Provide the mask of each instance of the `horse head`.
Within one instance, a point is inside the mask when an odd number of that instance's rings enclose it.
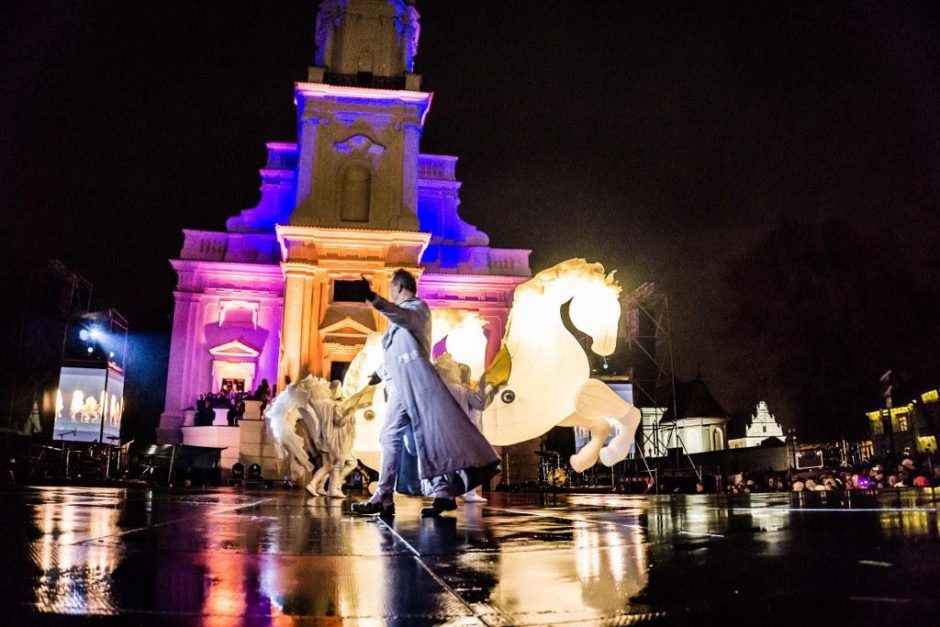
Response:
[[[500,392],[483,414],[483,430],[491,443],[499,445],[512,444],[541,435],[577,412],[577,401],[583,387],[590,378],[590,364],[584,349],[572,332],[571,326],[592,338],[592,350],[601,355],[609,355],[615,350],[620,313],[619,295],[620,287],[599,263],[589,263],[583,259],[570,259],[540,272],[516,288],[512,309],[501,355],[506,354],[507,358],[493,362],[499,364],[497,371],[509,371]],[[565,324],[563,313],[566,306],[571,325]],[[487,381],[494,382],[499,377],[487,377]]]
[[[572,324],[579,330],[592,338],[591,350],[599,355],[608,356],[615,350],[621,310],[619,299],[621,287],[614,277],[614,272],[606,274],[602,264],[588,262],[584,259],[574,258],[560,263],[538,273],[531,279],[517,288],[514,300],[513,319],[520,313],[529,316],[555,316],[561,306],[570,302],[568,313]]]
[[[613,279],[614,271],[605,276],[601,265],[599,273],[591,275],[578,285],[576,292],[570,303],[569,314],[572,324],[592,338],[591,350],[598,355],[605,356],[611,355],[616,347],[621,310],[619,298],[622,287]]]

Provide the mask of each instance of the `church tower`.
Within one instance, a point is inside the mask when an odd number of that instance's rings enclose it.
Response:
[[[403,230],[417,230],[417,169],[420,137],[425,116],[431,103],[431,94],[419,91],[420,77],[411,73],[419,35],[418,14],[414,7],[399,0],[329,0],[321,5],[316,26],[319,67],[310,68],[307,82],[296,84],[295,97],[298,112],[299,154],[296,206],[290,221],[293,225]]]
[[[304,81],[295,83],[294,98],[297,109],[297,141],[267,143],[268,159],[261,171],[261,196],[258,204],[227,219],[224,231],[184,230],[184,242],[178,258],[169,261],[178,275],[165,407],[157,434],[160,442],[196,442],[207,426],[193,426],[193,408],[199,395],[226,387],[249,391],[265,379],[277,390],[310,374],[338,380],[371,332],[382,331],[386,322],[356,294],[354,282],[365,276],[374,291],[387,297],[393,270],[404,267],[419,277],[419,295],[434,309],[463,309],[477,314],[486,322],[487,360],[499,351],[515,287],[531,275],[528,250],[490,248],[488,235],[462,219],[458,213],[460,182],[456,177],[456,156],[421,154],[418,146],[433,94],[421,91],[421,77],[413,72],[420,31],[418,12],[409,0],[321,0],[314,28],[318,53]]]
[[[411,73],[419,35],[418,13],[411,4],[398,0],[328,0],[322,3],[316,21],[317,66],[309,69],[308,80],[294,86],[298,118],[298,149],[295,205],[288,224],[277,228],[286,279],[280,384],[311,372],[326,377],[340,374],[332,365],[348,363],[359,349],[363,335],[382,326],[384,322],[361,302],[344,302],[343,286],[362,275],[370,279],[376,292],[386,295],[392,270],[405,266],[420,276],[420,259],[429,242],[429,234],[419,231],[417,186],[420,136],[432,95],[418,90],[421,78]],[[320,333],[308,332],[319,327]]]

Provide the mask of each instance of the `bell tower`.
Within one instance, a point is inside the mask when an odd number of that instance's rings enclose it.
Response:
[[[298,112],[299,153],[295,209],[289,223],[299,226],[351,227],[361,229],[417,230],[417,167],[421,132],[432,94],[419,91],[420,77],[411,72],[420,30],[417,11],[412,4],[399,0],[325,0],[321,5],[316,22],[317,66],[308,70],[308,81],[295,85],[295,96]]]
[[[307,81],[295,84],[298,130],[295,203],[288,224],[276,226],[285,280],[279,384],[295,381],[309,373],[328,376],[360,350],[368,332],[381,329],[385,324],[367,305],[343,295],[349,283],[365,275],[376,292],[386,295],[392,271],[401,266],[421,275],[420,259],[429,244],[430,234],[419,230],[418,207],[419,141],[432,94],[420,91],[420,77],[412,73],[419,33],[419,16],[412,3],[401,0],[323,0],[316,19],[317,66],[309,68]]]

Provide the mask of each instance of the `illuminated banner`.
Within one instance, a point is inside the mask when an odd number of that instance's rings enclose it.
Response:
[[[90,442],[99,441],[102,437],[104,443],[119,444],[120,426],[123,409],[123,393],[124,379],[121,373],[113,369],[82,367],[62,367],[60,373],[59,385],[56,394],[54,439]]]

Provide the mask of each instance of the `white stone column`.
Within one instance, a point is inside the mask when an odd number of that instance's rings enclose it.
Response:
[[[186,399],[192,359],[193,347],[199,345],[196,341],[195,327],[198,323],[199,294],[176,291],[174,295],[175,301],[172,334],[166,386],[164,410],[161,415],[157,438],[161,441],[176,442],[181,438],[179,430],[183,421],[183,410],[196,399]]]
[[[404,230],[416,230],[420,227],[417,212],[418,201],[417,194],[418,163],[420,148],[421,126],[415,122],[407,122],[402,125],[403,129],[402,182],[400,216],[397,228]]]
[[[298,269],[284,266],[285,283],[283,313],[281,332],[281,361],[279,365],[277,386],[279,390],[283,390],[288,379],[295,383],[299,378],[301,362],[303,312],[304,300],[304,273]]]

